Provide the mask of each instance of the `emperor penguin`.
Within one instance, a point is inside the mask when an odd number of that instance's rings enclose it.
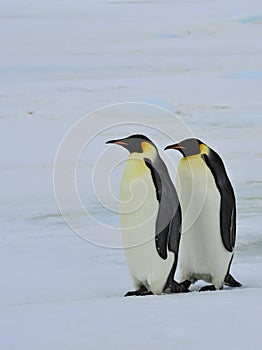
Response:
[[[179,164],[176,183],[176,187],[178,192],[182,210],[182,218],[183,222],[179,256],[180,268],[180,279],[185,286],[189,287],[191,283],[201,280],[213,284],[202,287],[199,291],[222,289],[224,284],[233,287],[240,287],[241,283],[237,282],[230,273],[230,267],[232,262],[236,237],[236,204],[234,191],[221,158],[218,154],[199,139],[191,138],[169,146],[164,149],[174,149],[180,151],[183,156]]]
[[[137,134],[121,139],[108,141],[105,143],[120,145],[131,153],[126,161],[120,188],[120,202],[119,206],[120,216],[120,223],[126,259],[131,277],[135,290],[128,292],[125,296],[158,294],[166,293],[189,292],[187,288],[174,280],[174,275],[176,270],[181,232],[181,209],[175,188],[171,180],[166,166],[159,154],[155,144],[147,136]]]

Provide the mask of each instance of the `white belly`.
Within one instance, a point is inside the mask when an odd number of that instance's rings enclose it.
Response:
[[[196,156],[181,160],[178,171],[177,187],[179,194],[182,210],[183,219],[182,224],[182,233],[179,254],[179,259],[181,272],[180,281],[187,279],[193,281],[201,279],[207,282],[212,282],[217,289],[222,287],[232,255],[224,248],[220,232],[220,195],[211,172],[199,156]]]
[[[139,154],[132,154],[126,163],[125,171],[122,180],[120,192],[120,221],[126,258],[130,273],[135,287],[138,288],[143,285],[148,288],[155,294],[161,294],[174,261],[174,255],[168,252],[168,257],[165,261],[158,255],[155,245],[155,225],[159,204],[156,198],[156,194],[150,171],[146,166],[143,160],[134,157],[139,157]]]

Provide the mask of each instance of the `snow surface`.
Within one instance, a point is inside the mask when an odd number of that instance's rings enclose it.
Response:
[[[0,347],[5,350],[28,349],[94,350],[99,349],[260,349],[262,338],[262,241],[261,237],[262,215],[262,167],[261,163],[262,107],[262,6],[260,0],[216,1],[203,0],[157,1],[23,0],[11,0],[1,5],[0,26],[1,30],[0,105],[1,180],[0,291]],[[56,152],[67,130],[84,115],[107,105],[132,101],[154,104],[174,112],[189,128],[191,133],[203,140],[222,155],[235,188],[238,201],[238,240],[232,268],[233,275],[245,285],[240,289],[198,293],[199,285],[193,287],[191,294],[126,298],[122,295],[132,287],[122,249],[107,248],[119,246],[119,234],[116,207],[122,163],[113,170],[110,182],[112,193],[103,197],[106,180],[102,170],[108,173],[115,164],[126,156],[123,150],[105,146],[105,141],[138,131],[147,133],[162,148],[173,138],[184,138],[183,125],[165,111],[145,105],[137,105],[140,112],[149,114],[142,117],[129,103],[97,112],[87,120],[98,135],[83,151],[79,160],[77,176],[80,197],[91,216],[75,216],[79,228],[86,227],[80,239],[65,223],[56,204],[53,186],[53,171]],[[172,171],[179,161],[179,155],[162,153]],[[139,119],[145,126],[126,124],[102,130],[106,123],[135,122]],[[95,192],[90,181],[96,159],[96,176],[99,180]],[[113,209],[108,211],[98,200]],[[65,176],[69,169],[60,170]]]

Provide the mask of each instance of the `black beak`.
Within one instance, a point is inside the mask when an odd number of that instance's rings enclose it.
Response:
[[[182,150],[186,148],[182,146],[181,146],[178,144],[171,144],[173,145],[169,145],[164,148],[164,150],[173,149],[181,151]]]
[[[119,140],[109,140],[105,142],[107,143],[105,144],[112,144],[117,142]]]
[[[108,144],[116,144],[120,145],[124,147],[128,146],[128,143],[125,141],[121,139],[117,140],[110,140],[105,143]]]
[[[169,145],[165,147],[164,150],[172,149],[173,147],[173,145]]]

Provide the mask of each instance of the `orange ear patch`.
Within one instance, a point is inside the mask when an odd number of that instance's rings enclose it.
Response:
[[[144,155],[152,160],[157,156],[157,152],[155,148],[151,143],[144,141],[143,142],[142,140],[141,145],[143,152]]]
[[[141,144],[141,148],[142,146],[143,153],[147,153],[147,152],[149,149],[151,145],[147,142],[146,141],[142,141]]]

